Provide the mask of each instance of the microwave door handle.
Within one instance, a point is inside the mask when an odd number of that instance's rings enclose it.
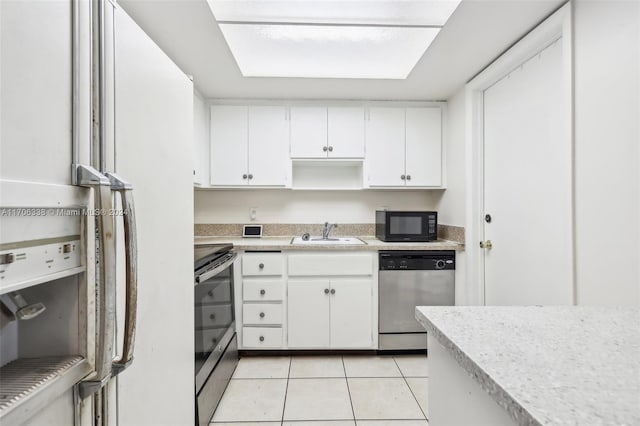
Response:
[[[96,317],[95,375],[80,384],[81,397],[84,398],[95,393],[111,378],[111,366],[113,350],[115,306],[116,300],[115,294],[116,260],[113,216],[104,213],[111,212],[113,207],[111,185],[110,180],[91,166],[76,165],[76,181],[78,186],[93,188],[94,192],[94,203],[96,210],[99,214],[96,221],[98,245],[97,256],[98,256],[97,277]]]
[[[131,184],[121,179],[116,175],[112,173],[105,173],[111,182],[111,189],[119,193],[121,198],[123,213],[124,236],[125,250],[125,270],[126,282],[125,319],[122,352],[121,356],[114,360],[112,366],[112,376],[115,376],[127,368],[132,363],[135,338],[137,318],[137,235],[133,194],[133,188]]]

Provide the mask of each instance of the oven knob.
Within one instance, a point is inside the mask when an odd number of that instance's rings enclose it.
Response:
[[[436,267],[436,269],[444,269],[445,267],[445,261],[443,260],[437,260],[435,265]]]

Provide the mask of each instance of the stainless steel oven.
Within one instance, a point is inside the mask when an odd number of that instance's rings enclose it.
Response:
[[[195,270],[194,291],[195,316],[194,320],[195,344],[196,420],[196,425],[208,425],[210,420],[238,362],[238,355],[235,329],[234,306],[234,289],[233,270],[237,254],[232,250],[233,246],[229,244],[218,244],[214,245],[197,245],[194,249]]]

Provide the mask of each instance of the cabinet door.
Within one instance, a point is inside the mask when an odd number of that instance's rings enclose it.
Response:
[[[251,106],[249,110],[249,168],[249,185],[258,186],[286,186],[290,173],[289,142],[289,128],[286,116],[286,108],[282,106]]]
[[[304,107],[291,107],[290,114],[291,150],[290,154],[292,158],[323,158],[327,157],[327,108],[323,107]]]
[[[441,107],[426,107],[424,108],[406,108],[406,171],[407,177],[406,186],[442,186],[442,145],[441,122]]]
[[[211,109],[211,121],[210,125],[211,131],[211,185],[246,185],[248,180],[242,177],[248,173],[247,157],[248,153],[248,108],[244,106],[236,106],[214,105]]]
[[[371,348],[373,336],[372,315],[372,279],[345,279],[331,281],[331,328],[331,348]]]
[[[364,158],[365,136],[364,107],[328,107],[328,137],[329,157],[340,158]]]
[[[322,281],[306,280],[289,280],[288,287],[288,299],[287,304],[288,316],[287,320],[288,328],[288,348],[328,348],[330,343],[330,321],[329,317],[330,307],[330,283],[327,279]]]
[[[401,177],[405,175],[405,108],[381,108],[370,108],[366,125],[366,147],[367,153],[366,160],[369,186],[405,186],[405,180]]]

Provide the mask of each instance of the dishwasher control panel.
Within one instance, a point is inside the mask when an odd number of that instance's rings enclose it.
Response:
[[[455,251],[450,251],[381,251],[379,254],[379,268],[381,271],[388,270],[455,270]]]

